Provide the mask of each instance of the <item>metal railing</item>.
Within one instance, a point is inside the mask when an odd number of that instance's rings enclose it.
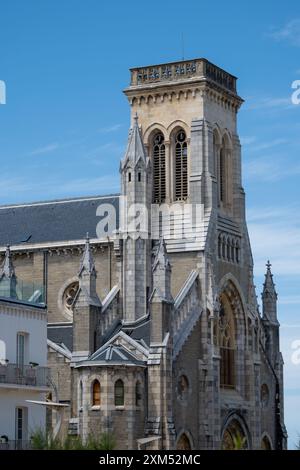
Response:
[[[17,364],[0,365],[0,384],[12,384],[26,386],[47,387],[49,383],[49,368],[45,367],[27,365],[21,366]]]
[[[32,441],[26,440],[7,440],[9,441],[0,440],[0,451],[3,450],[28,450],[32,447],[31,442]]]

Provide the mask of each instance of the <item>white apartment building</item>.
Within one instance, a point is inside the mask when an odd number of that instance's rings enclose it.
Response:
[[[31,296],[25,301],[25,291],[15,281],[15,277],[6,272],[4,264],[0,272],[0,449],[19,449],[28,447],[31,435],[38,429],[45,430],[46,422],[46,408],[38,404],[31,403],[27,400],[40,401],[45,401],[49,383],[47,364],[47,317],[46,308],[43,302],[39,303],[38,295]],[[7,262],[10,256],[9,249],[5,256]]]

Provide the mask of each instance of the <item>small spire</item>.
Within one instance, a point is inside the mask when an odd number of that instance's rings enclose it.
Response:
[[[78,276],[82,276],[83,273],[90,274],[94,274],[96,273],[94,261],[91,250],[89,234],[87,232],[86,237],[86,239],[85,246],[81,262],[80,269],[78,275]]]
[[[163,237],[161,236],[159,240],[152,269],[153,277],[153,290],[156,291],[160,298],[169,301],[173,301],[171,290],[171,265],[168,258],[167,254],[166,245]]]
[[[128,144],[125,156],[121,166],[121,168],[125,166],[128,161],[131,161],[133,168],[137,164],[140,159],[146,164],[147,157],[142,138],[141,132],[139,128],[138,120],[138,116],[136,112],[133,118],[134,121],[131,130],[130,128]]]
[[[271,271],[271,266],[272,266],[269,260],[268,260],[266,264],[267,272],[266,270],[265,279],[263,293],[263,294],[267,292],[270,293],[274,293],[276,294],[274,281],[273,280],[273,275]]]
[[[160,236],[157,251],[155,257],[153,265],[153,270],[156,268],[157,264],[160,264],[164,267],[162,268],[166,268],[170,269],[171,267],[167,254],[166,246],[165,241],[161,233]]]
[[[8,246],[7,244],[4,260],[2,266],[0,270],[0,279],[4,277],[7,278],[11,278],[15,277],[15,273],[13,264],[12,259],[12,257],[9,244]]]

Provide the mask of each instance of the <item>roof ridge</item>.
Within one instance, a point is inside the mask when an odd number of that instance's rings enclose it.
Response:
[[[0,210],[3,209],[15,208],[22,207],[29,207],[42,205],[46,205],[64,203],[76,202],[80,201],[84,201],[96,199],[102,199],[116,197],[120,197],[120,193],[113,193],[109,194],[101,195],[87,196],[83,196],[64,198],[59,199],[35,201],[22,203],[8,204],[0,205]]]

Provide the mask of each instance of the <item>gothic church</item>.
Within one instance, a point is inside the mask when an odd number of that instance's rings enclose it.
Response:
[[[91,434],[112,433],[118,449],[233,449],[239,444],[246,449],[286,449],[286,435],[283,412],[283,362],[279,347],[279,325],[277,317],[277,296],[269,262],[267,268],[262,296],[262,315],[259,311],[253,280],[253,263],[245,216],[245,195],[242,185],[241,149],[237,132],[237,114],[243,101],[237,94],[235,77],[204,59],[185,61],[131,69],[131,83],[125,90],[131,109],[131,125],[126,152],[120,165],[121,195],[97,196],[0,207],[2,227],[0,238],[1,251],[4,256],[5,246],[9,244],[17,279],[41,284],[48,311],[48,361],[51,372],[51,400],[67,404],[61,433],[86,437]],[[124,197],[128,204],[147,208],[150,223],[124,232],[121,221],[124,217]],[[101,207],[113,207],[115,214],[116,228],[99,236],[97,226],[106,213]],[[187,206],[201,208],[201,217],[191,221],[183,235],[181,225]],[[169,214],[169,227],[161,223],[161,213],[169,207],[176,207]],[[55,425],[55,414],[48,416],[50,425]],[[3,270],[2,276],[9,278],[10,273]],[[152,204],[159,208],[152,213]]]

